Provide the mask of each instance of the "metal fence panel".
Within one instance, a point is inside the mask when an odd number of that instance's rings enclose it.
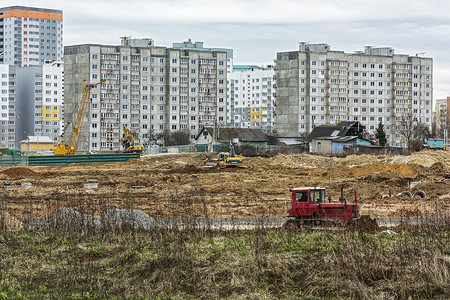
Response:
[[[82,164],[87,163],[102,163],[125,162],[131,159],[140,159],[140,153],[119,153],[117,154],[99,154],[77,155],[67,155],[45,156],[32,156],[28,157],[28,163],[30,166],[43,165],[58,165],[74,163]]]
[[[28,165],[28,157],[20,156],[1,156],[0,159],[0,165]]]

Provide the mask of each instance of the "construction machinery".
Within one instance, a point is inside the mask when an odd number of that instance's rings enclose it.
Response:
[[[58,139],[57,144],[53,149],[54,155],[71,155],[75,153],[77,147],[82,125],[83,118],[85,114],[90,97],[90,92],[92,88],[106,81],[103,80],[95,84],[87,84],[85,80],[83,80],[84,86],[82,97],[77,114],[76,120],[74,124],[72,132],[68,140],[67,145],[64,137],[65,129],[70,123],[69,121],[64,128],[64,132],[60,135]]]
[[[144,146],[140,145],[135,145],[135,140],[133,135],[128,129],[124,123],[123,126],[123,133],[122,144],[124,148],[124,152],[127,153],[140,153],[144,150]]]
[[[338,203],[331,203],[331,196],[326,200],[325,192],[326,188],[322,187],[300,187],[291,189],[292,196],[288,219],[291,218],[284,225],[285,228],[327,224],[334,224],[347,225],[360,218],[358,205],[357,194],[355,190],[355,203],[347,203],[347,199],[343,197],[343,187],[341,187],[341,196]]]
[[[223,168],[234,167],[245,168],[245,166],[243,166],[244,157],[240,155],[236,155],[234,147],[232,143],[230,141],[229,146],[229,152],[219,152],[218,157],[218,158],[211,160],[213,161],[208,161],[206,164],[207,167],[216,167]]]

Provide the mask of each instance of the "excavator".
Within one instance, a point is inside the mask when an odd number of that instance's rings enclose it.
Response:
[[[127,153],[140,153],[144,150],[144,146],[140,145],[135,145],[135,142],[133,134],[129,131],[125,124],[123,124],[123,133],[122,144],[124,148],[124,152]]]
[[[68,139],[67,145],[64,138],[64,133],[59,136],[56,146],[52,149],[55,155],[71,155],[75,154],[81,130],[83,118],[85,114],[90,97],[90,90],[94,87],[106,81],[103,80],[95,84],[87,84],[85,80],[83,80],[84,86],[82,97],[78,111],[76,121],[75,121],[72,133]],[[65,132],[66,127],[71,123],[69,121],[65,126],[63,131]]]

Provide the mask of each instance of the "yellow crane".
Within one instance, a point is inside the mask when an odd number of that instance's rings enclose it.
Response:
[[[57,145],[53,149],[54,155],[68,155],[75,154],[75,150],[76,150],[81,130],[83,118],[85,114],[90,97],[90,92],[92,88],[106,81],[103,80],[95,84],[87,84],[85,80],[83,80],[84,86],[82,97],[78,111],[76,121],[75,121],[72,133],[69,138],[66,145],[65,140],[62,133],[58,139]],[[64,128],[71,123],[69,121]]]
[[[140,145],[135,145],[135,142],[133,134],[129,131],[125,124],[123,124],[123,135],[122,144],[124,147],[124,152],[129,153],[142,153],[144,147]]]

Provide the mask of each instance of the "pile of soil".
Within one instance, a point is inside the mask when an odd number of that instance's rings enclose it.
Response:
[[[357,230],[363,232],[375,233],[378,232],[379,228],[376,221],[368,216],[364,215],[362,215],[359,219],[355,221],[355,224],[353,224],[355,230]]]
[[[22,177],[29,176],[35,176],[40,175],[29,168],[25,167],[11,167],[13,168],[9,168],[2,171],[0,171],[0,173],[12,178]]]

